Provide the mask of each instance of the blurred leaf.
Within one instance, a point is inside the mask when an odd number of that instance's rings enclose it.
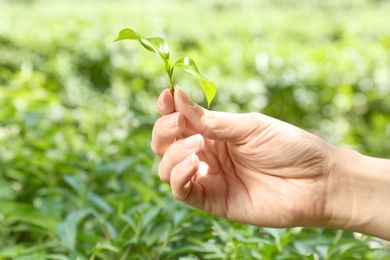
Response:
[[[38,211],[30,205],[21,203],[13,202],[0,201],[0,205],[1,213],[5,214],[6,218],[13,221],[18,221],[34,225],[46,229],[50,231],[56,231],[56,226],[59,220],[49,215],[45,214]]]
[[[138,228],[134,219],[127,215],[120,215],[121,219],[125,221],[125,222],[131,226],[134,231],[134,232],[138,233]]]
[[[102,197],[97,194],[93,192],[88,192],[88,196],[87,194],[88,199],[96,205],[101,209],[107,213],[108,213],[112,212],[112,208]]]
[[[238,241],[244,242],[244,243],[267,244],[267,243],[269,244],[273,242],[274,241],[270,238],[266,238],[257,236],[252,236],[244,237],[242,233],[237,231],[234,231],[233,234],[233,238]]]
[[[253,259],[263,259],[262,255],[258,252],[252,251],[251,253],[251,257],[253,257]]]
[[[129,157],[125,158],[122,158],[124,159],[114,162],[110,162],[102,164],[98,167],[98,170],[102,172],[114,172],[119,175],[119,174],[123,173],[127,169],[134,164],[135,160],[135,158],[133,157]]]
[[[308,254],[312,252],[313,250],[313,245],[310,241],[306,241],[300,240],[302,241],[294,241],[293,244],[295,249],[301,254]]]
[[[152,187],[141,182],[132,182],[131,185],[141,196],[145,201],[150,201],[152,200],[158,203],[163,203],[163,199],[158,191]]]
[[[174,212],[172,218],[173,216],[173,223],[174,225],[178,225],[186,216],[188,213],[187,211],[183,210],[179,210]]]
[[[91,250],[95,253],[96,253],[102,250],[103,248],[103,250],[107,250],[113,252],[118,253],[121,251],[118,248],[107,242],[98,242],[96,246]]]
[[[156,223],[156,224],[148,233],[144,235],[144,240],[147,246],[151,246],[155,244],[159,244],[159,240],[160,242],[165,236],[165,239],[168,239],[168,235],[171,228],[171,225],[168,223]]]
[[[106,239],[112,240],[116,240],[118,235],[116,229],[111,222],[106,219],[105,216],[94,210],[91,210],[92,215],[97,219],[100,224],[102,230],[106,237]]]
[[[274,238],[276,246],[277,246],[279,252],[283,251],[282,250],[281,240],[282,236],[286,233],[286,229],[268,228],[263,228],[263,230],[269,234]]]
[[[85,210],[80,210],[72,212],[72,213],[67,216],[65,222],[58,224],[57,228],[61,241],[66,247],[72,251],[75,251],[77,233],[78,231],[77,226],[79,222],[87,216],[93,212],[89,209],[83,209]]]
[[[141,227],[144,229],[152,224],[152,222],[155,222],[155,220],[161,211],[162,210],[158,207],[151,207],[146,211],[147,212],[140,217],[142,217],[141,222]]]
[[[261,249],[262,253],[266,255],[272,259],[273,258],[280,253],[280,252],[277,245],[275,244],[264,244]]]
[[[64,255],[54,254],[48,254],[44,257],[46,257],[46,259],[59,260],[70,260],[70,258]]]
[[[37,252],[48,249],[53,248],[58,246],[58,242],[48,242],[38,245],[30,246],[22,244],[6,247],[8,248],[0,248],[0,257],[4,257],[6,259],[10,258],[14,259],[21,256],[30,256]]]
[[[224,244],[225,243],[226,243],[228,239],[229,239],[228,234],[224,229],[217,221],[213,221],[212,224],[213,222],[213,227],[218,236]]]
[[[226,257],[226,254],[222,253],[215,253],[211,254],[206,254],[203,256],[205,260],[206,259],[226,259],[227,255]]]
[[[361,253],[374,251],[376,249],[370,248],[369,244],[359,241],[352,239],[345,239],[339,241],[333,245],[330,246],[327,253],[327,258],[332,259],[332,258],[343,259],[350,259],[354,255],[362,255]]]
[[[73,188],[73,189],[77,194],[81,194],[84,192],[85,188],[85,184],[84,176],[82,175],[76,175],[74,176],[66,175],[62,177],[66,183]]]

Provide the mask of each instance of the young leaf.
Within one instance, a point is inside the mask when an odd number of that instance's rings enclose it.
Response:
[[[164,60],[169,60],[169,50],[167,42],[162,38],[158,37],[148,38],[144,38],[140,37],[139,40],[143,46],[147,49],[160,55],[163,59]]]
[[[144,48],[159,55],[163,60],[164,61],[166,70],[169,75],[170,70],[169,57],[169,50],[167,42],[164,39],[159,37],[145,38],[140,35],[133,30],[128,28],[127,28],[120,30],[118,37],[113,41],[115,42],[123,40],[138,40]]]
[[[122,40],[139,40],[139,36],[134,30],[127,28],[120,30],[118,37],[113,41],[116,42]]]
[[[216,87],[214,83],[206,79],[201,79],[201,82],[204,93],[205,93],[208,104],[208,107],[210,107],[210,105],[214,98],[216,94]]]
[[[215,84],[207,79],[202,75],[200,73],[195,63],[191,58],[185,57],[186,58],[179,59],[174,65],[172,69],[172,70],[176,67],[177,67],[183,70],[187,73],[200,79],[208,104],[209,107],[210,105],[216,94],[216,88]]]
[[[173,67],[170,66],[169,57],[169,50],[167,42],[162,38],[159,37],[145,38],[131,29],[125,28],[120,31],[118,37],[113,41],[116,42],[122,40],[135,40],[139,41],[144,48],[159,55],[163,60],[165,64],[165,69],[168,75],[170,84],[170,89],[172,93],[174,92],[173,83],[173,73],[174,67],[179,67],[187,73],[200,79],[204,93],[205,93],[208,104],[208,108],[209,107],[216,94],[216,88],[215,84],[207,79],[202,75],[200,73],[195,63],[192,59],[186,57],[181,59],[177,61]]]

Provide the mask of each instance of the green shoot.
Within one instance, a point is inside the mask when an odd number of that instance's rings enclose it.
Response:
[[[193,59],[186,57],[180,59],[175,62],[172,67],[169,58],[169,50],[167,42],[162,38],[159,37],[145,38],[133,30],[128,28],[120,30],[118,37],[113,41],[115,42],[123,40],[135,40],[139,41],[142,46],[146,49],[157,54],[161,57],[164,62],[166,71],[169,79],[169,88],[173,94],[174,93],[173,72],[176,67],[181,69],[187,73],[191,75],[200,79],[202,87],[206,97],[209,107],[216,94],[216,88],[215,84],[203,76],[199,71]]]

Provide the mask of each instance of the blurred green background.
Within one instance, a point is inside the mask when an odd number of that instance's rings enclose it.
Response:
[[[121,28],[130,27],[147,37],[158,36],[167,39],[173,60],[186,56],[193,57],[203,75],[218,84],[217,96],[210,109],[234,112],[261,112],[304,128],[337,145],[350,147],[368,155],[390,158],[390,2],[377,0],[317,1],[194,0],[68,1],[0,0],[0,259],[390,259],[390,251],[381,240],[347,232],[319,229],[277,229],[261,228],[228,221],[192,209],[174,200],[167,185],[160,182],[156,171],[159,160],[149,149],[152,125],[157,118],[156,101],[160,92],[169,85],[160,57],[146,51],[136,42],[113,42]],[[175,76],[176,81],[196,101],[205,106],[206,102],[198,81],[180,72]]]

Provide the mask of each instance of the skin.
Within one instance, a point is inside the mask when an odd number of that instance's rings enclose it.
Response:
[[[296,226],[334,228],[360,232],[390,240],[390,205],[390,161],[361,155],[353,151],[337,147],[312,134],[294,126],[259,113],[234,114],[207,110],[192,101],[178,86],[173,96],[169,90],[162,91],[158,101],[158,109],[161,115],[154,125],[151,146],[153,152],[162,157],[158,170],[161,180],[171,185],[173,195],[177,199],[189,205],[221,217],[259,226],[276,227],[292,227]]]

